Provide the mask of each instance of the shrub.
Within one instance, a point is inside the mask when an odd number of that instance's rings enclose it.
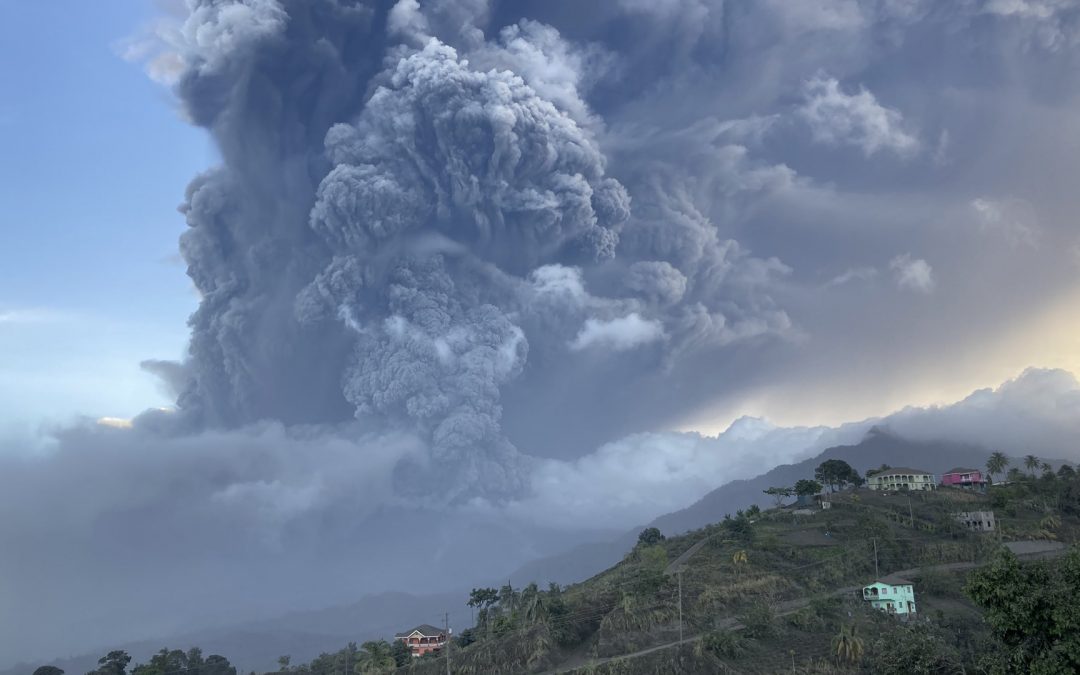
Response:
[[[744,632],[747,637],[754,638],[762,638],[772,636],[775,631],[775,617],[770,606],[758,601],[739,616],[739,620],[745,628]]]
[[[747,650],[746,640],[735,631],[713,631],[705,635],[702,640],[702,645],[704,649],[719,657],[735,659],[744,655]]]
[[[895,628],[876,640],[870,648],[867,661],[868,671],[880,675],[908,675],[912,673],[939,673],[943,675],[964,673],[964,669],[959,655],[940,637],[924,624],[913,623]]]

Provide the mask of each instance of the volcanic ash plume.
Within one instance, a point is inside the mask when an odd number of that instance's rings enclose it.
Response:
[[[373,426],[413,429],[429,442],[432,474],[462,495],[482,485],[490,493],[517,492],[522,485],[521,459],[500,431],[500,388],[523,371],[530,344],[518,320],[533,290],[528,275],[548,265],[589,266],[614,257],[619,229],[629,214],[629,196],[618,182],[605,176],[604,161],[594,142],[572,121],[510,71],[473,72],[454,50],[433,38],[374,77],[373,93],[350,124],[335,124],[325,131],[325,149],[308,148],[309,126],[326,119],[295,98],[298,81],[274,82],[282,97],[274,126],[297,124],[295,136],[258,137],[259,147],[224,142],[226,166],[193,182],[186,209],[192,229],[184,238],[184,254],[204,299],[193,320],[191,383],[181,398],[182,407],[209,420],[233,425],[265,416],[308,422],[345,407]],[[188,75],[192,83],[231,70],[244,73],[209,126],[248,135],[269,127],[265,109],[251,105],[253,73],[217,55]],[[269,52],[291,59],[317,49],[294,36],[296,15],[247,37],[255,43],[243,49],[256,64]],[[241,133],[234,115],[256,114],[256,121]],[[256,167],[249,152],[278,165]],[[313,188],[313,167],[320,167],[321,178]],[[296,208],[306,200],[310,214]]]

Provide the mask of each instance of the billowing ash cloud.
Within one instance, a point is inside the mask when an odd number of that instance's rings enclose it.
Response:
[[[291,423],[339,423],[356,416],[366,428],[408,430],[427,440],[434,463],[425,471],[405,470],[402,489],[429,495],[436,480],[445,498],[510,495],[525,487],[528,464],[502,431],[502,392],[539,367],[573,377],[583,359],[624,351],[640,353],[632,363],[670,369],[680,353],[786,329],[788,320],[754,289],[785,267],[777,261],[754,261],[733,241],[718,239],[707,218],[668,185],[642,186],[642,215],[635,218],[628,188],[607,174],[607,160],[595,137],[601,126],[585,104],[581,91],[604,73],[612,56],[598,46],[571,47],[554,28],[526,20],[510,27],[489,44],[478,29],[461,23],[449,37],[463,45],[464,54],[430,34],[446,21],[451,3],[435,3],[430,14],[414,1],[382,6],[324,0],[320,2],[196,2],[181,32],[180,53],[187,67],[177,87],[190,118],[215,132],[225,163],[192,181],[184,209],[190,226],[181,249],[203,300],[193,318],[188,384],[179,398],[182,423],[231,427],[269,418]],[[576,279],[578,295],[563,307],[536,282],[555,269]],[[664,341],[671,347],[661,359],[652,348]],[[462,16],[483,16],[479,6]]]

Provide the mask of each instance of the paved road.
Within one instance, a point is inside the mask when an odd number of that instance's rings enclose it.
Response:
[[[547,671],[541,675],[555,675],[559,673],[569,673],[586,666],[595,666],[617,661],[633,659],[662,650],[698,641],[704,634],[698,634],[693,636],[626,654],[598,659],[573,658],[550,671]],[[1064,554],[1066,547],[1062,542],[1036,541],[1022,541],[1020,542],[1006,542],[1005,546],[1014,552],[1019,558],[1034,559],[1055,557]],[[892,574],[902,577],[916,577],[925,571],[959,571],[976,568],[985,563],[965,562],[956,562],[896,571]],[[779,603],[772,608],[777,617],[792,613],[809,605],[812,599],[808,598],[800,598]],[[673,573],[706,543],[710,536],[698,542],[677,558],[666,570],[669,574]],[[737,629],[742,627],[737,619],[730,617],[716,624],[716,628],[726,630]],[[852,594],[863,587],[861,585],[839,588],[823,597],[833,597]]]

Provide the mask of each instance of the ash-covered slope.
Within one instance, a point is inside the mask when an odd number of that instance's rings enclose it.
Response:
[[[875,426],[859,444],[832,446],[819,455],[795,464],[779,466],[755,478],[733,481],[718,488],[687,508],[661,516],[650,523],[666,533],[674,534],[697,528],[722,519],[724,515],[753,504],[766,505],[768,497],[761,492],[771,486],[789,486],[801,478],[812,478],[814,470],[820,463],[828,459],[839,459],[847,462],[862,474],[868,469],[885,464],[921,468],[938,474],[956,466],[982,467],[991,451],[978,445],[946,441],[912,441]]]

